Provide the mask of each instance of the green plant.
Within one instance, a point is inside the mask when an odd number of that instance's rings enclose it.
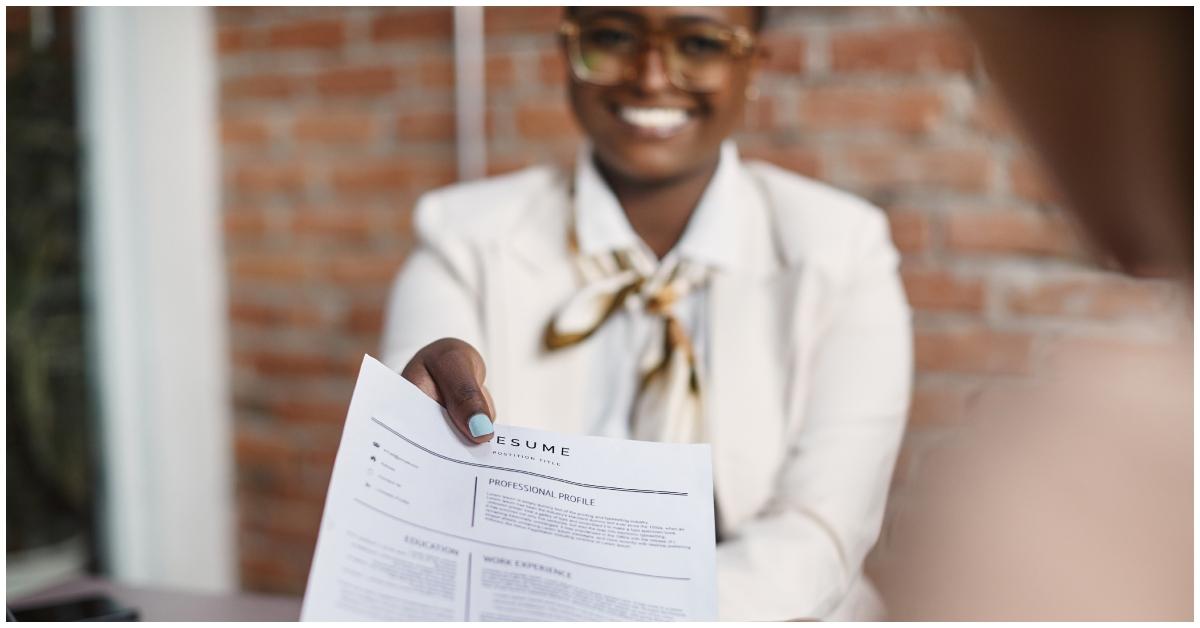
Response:
[[[92,463],[84,324],[81,224],[71,20],[69,10],[49,9],[37,16],[29,9],[23,14],[8,10],[7,189],[6,295],[7,301],[7,548],[9,552],[47,545],[89,532],[91,524]],[[37,17],[50,20],[51,41],[35,34]]]

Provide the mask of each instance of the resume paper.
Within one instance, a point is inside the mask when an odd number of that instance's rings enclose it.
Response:
[[[638,621],[709,620],[717,619],[714,515],[710,446],[680,445],[559,434],[498,424],[492,442],[476,446],[460,436],[438,404],[385,365],[366,355],[354,392],[332,474],[300,619],[305,620],[441,620],[458,621],[615,620]]]

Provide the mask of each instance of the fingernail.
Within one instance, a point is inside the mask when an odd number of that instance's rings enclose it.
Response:
[[[476,438],[493,433],[494,429],[489,417],[482,413],[477,413],[470,418],[468,422],[468,427],[472,436]]]

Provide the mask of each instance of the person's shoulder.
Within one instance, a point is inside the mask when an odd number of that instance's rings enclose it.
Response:
[[[761,182],[775,202],[776,208],[782,214],[811,222],[819,222],[833,228],[841,227],[848,228],[865,221],[875,221],[883,219],[882,210],[865,199],[830,185],[764,161],[749,161],[745,165]]]
[[[751,176],[759,182],[771,212],[780,243],[793,261],[827,252],[839,258],[859,247],[884,240],[890,245],[890,235],[884,211],[865,199],[822,182],[762,161],[749,161],[745,165]]]
[[[418,200],[415,218],[418,230],[427,233],[454,234],[460,237],[495,236],[501,234],[516,224],[536,199],[543,198],[562,183],[561,169],[551,165],[539,165],[500,175],[450,185],[427,192]]]

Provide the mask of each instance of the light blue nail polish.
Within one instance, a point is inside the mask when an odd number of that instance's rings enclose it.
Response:
[[[494,429],[491,421],[485,414],[477,413],[470,418],[468,422],[468,427],[472,436],[477,438],[489,434],[493,433]]]

